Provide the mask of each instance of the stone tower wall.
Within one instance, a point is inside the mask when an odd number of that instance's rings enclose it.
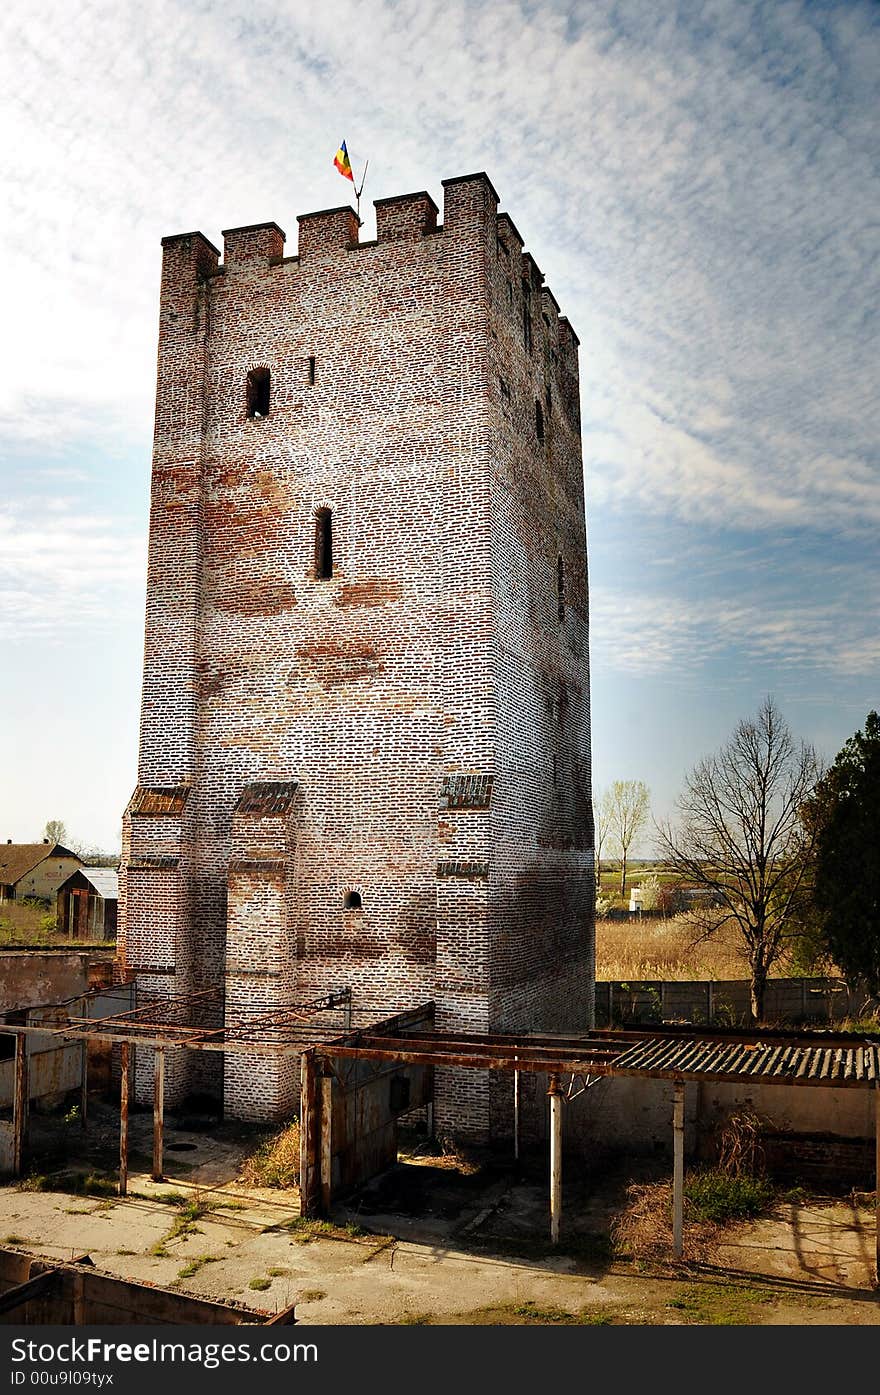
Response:
[[[444,221],[425,193],[377,202],[377,241],[360,244],[353,211],[337,208],[299,218],[299,256],[284,257],[284,234],[274,223],[227,231],[222,262],[200,234],[164,240],[164,250],[140,782],[126,817],[122,950],[129,963],[171,994],[224,984],[229,1017],[255,1019],[272,1005],[351,987],[356,1013],[376,1016],[434,998],[440,1025],[461,1030],[572,1029],[591,1020],[592,845],[589,794],[586,559],[577,403],[577,344],[482,174],[444,183]],[[225,1105],[232,1114],[283,1114],[296,1094],[296,1062],[279,1071],[263,1057],[228,1056],[225,1072]],[[437,1112],[478,1131],[487,1118],[488,1082],[440,1074]],[[270,784],[296,788],[282,813],[249,814],[249,792]],[[219,1057],[193,1054],[178,1089],[218,1085]],[[332,512],[333,575],[316,576],[316,515]],[[272,376],[269,415],[249,416],[248,374],[266,368]],[[531,287],[531,348],[523,343],[521,279],[527,268]],[[544,442],[536,442],[534,403],[550,387]],[[557,556],[565,565],[565,618],[557,616]]]

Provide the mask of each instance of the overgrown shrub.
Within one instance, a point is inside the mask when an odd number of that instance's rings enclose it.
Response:
[[[241,1172],[243,1180],[249,1185],[274,1188],[289,1188],[298,1185],[299,1174],[300,1131],[298,1120],[294,1120],[261,1142],[253,1154],[244,1161]]]
[[[774,1195],[772,1186],[766,1179],[745,1174],[731,1175],[719,1168],[708,1168],[690,1173],[685,1182],[685,1213],[688,1217],[721,1225],[758,1216],[771,1204]]]

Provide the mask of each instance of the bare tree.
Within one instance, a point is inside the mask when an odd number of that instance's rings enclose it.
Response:
[[[796,746],[789,729],[770,696],[766,698],[755,719],[741,721],[727,744],[716,754],[700,762],[688,776],[677,804],[678,823],[658,828],[665,859],[674,870],[710,894],[705,904],[695,911],[698,941],[714,934],[727,924],[735,924],[743,942],[751,977],[751,1010],[756,1021],[763,1021],[767,975],[796,929],[800,894],[812,861],[814,836],[800,816],[819,773],[815,751],[803,742]]]
[[[601,866],[602,850],[608,838],[609,828],[608,816],[606,807],[608,791],[600,794],[596,790],[594,801],[594,834],[596,865],[595,871],[597,891],[601,889]]]
[[[610,840],[618,848],[621,862],[620,896],[625,896],[627,860],[630,848],[647,822],[650,805],[650,792],[642,781],[614,781],[606,791],[603,801],[603,808]]]
[[[64,822],[60,820],[54,819],[46,822],[43,837],[53,844],[59,843],[63,845],[67,837],[67,832]]]

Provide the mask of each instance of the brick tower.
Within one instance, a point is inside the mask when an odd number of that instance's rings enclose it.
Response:
[[[592,1024],[594,862],[590,775],[586,538],[579,420],[577,339],[484,173],[444,181],[444,222],[427,192],[376,201],[377,240],[359,243],[356,214],[346,206],[299,217],[299,256],[284,256],[284,232],[273,222],[225,231],[223,257],[200,232],[164,238],[139,775],[124,821],[120,955],[149,990],[176,996],[224,983],[227,1014],[260,1013],[350,986],[358,1021],[434,999],[440,1028],[473,1031],[576,1031]],[[221,1089],[230,1116],[280,1118],[296,1104],[296,1060],[179,1052],[166,1075],[169,1103],[196,1089]],[[438,1081],[438,1113],[450,1131],[486,1132],[490,1113],[488,1081],[472,1072]]]

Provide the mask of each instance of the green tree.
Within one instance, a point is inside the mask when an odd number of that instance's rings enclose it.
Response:
[[[821,938],[830,955],[846,977],[863,983],[871,994],[880,994],[880,718],[875,710],[866,717],[865,726],[849,739],[819,783],[808,808],[806,821],[817,827],[816,852],[812,891]]]
[[[630,848],[646,824],[650,806],[650,793],[643,781],[625,781],[614,781],[605,792],[602,803],[602,818],[611,842],[619,851],[621,864],[620,895],[625,897],[627,862]]]
[[[795,744],[789,728],[769,696],[754,719],[741,721],[725,746],[716,754],[700,762],[688,776],[678,803],[678,824],[661,826],[658,831],[667,864],[681,876],[710,894],[693,913],[698,940],[707,938],[732,923],[741,937],[751,976],[751,1010],[756,1021],[763,1021],[767,975],[800,930],[799,912],[813,862],[815,830],[802,816],[820,772],[812,746]]]

